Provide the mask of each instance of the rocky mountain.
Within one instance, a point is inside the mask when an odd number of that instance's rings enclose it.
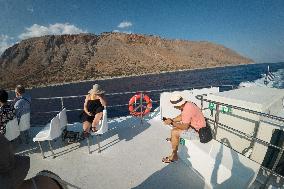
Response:
[[[22,41],[7,49],[0,57],[0,86],[6,88],[13,88],[17,84],[22,84],[26,86],[32,87],[58,83],[71,82],[93,79],[120,76],[137,75],[151,73],[158,73],[162,71],[171,71],[183,69],[190,69],[211,67],[232,65],[252,63],[252,60],[241,56],[235,52],[223,46],[207,42],[197,42],[181,40],[169,40],[154,36],[134,34],[114,33],[103,33],[100,35],[87,34],[71,35],[53,35],[33,38]]]

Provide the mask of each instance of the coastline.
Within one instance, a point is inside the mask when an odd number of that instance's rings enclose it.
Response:
[[[177,72],[181,72],[199,70],[208,69],[221,68],[228,67],[232,67],[246,65],[258,64],[262,64],[263,63],[258,63],[250,62],[252,63],[238,64],[234,64],[222,66],[213,66],[201,68],[182,69],[178,70],[168,71],[155,72],[144,74],[138,74],[126,75],[110,77],[110,76],[95,78],[97,79],[91,79],[79,81],[70,82],[58,83],[51,84],[45,85],[40,85],[36,87],[30,87],[26,89],[33,89],[49,87],[66,85],[71,84],[76,84],[86,82],[97,81],[108,80],[124,78],[128,78],[135,77],[151,75],[159,74],[163,74]]]

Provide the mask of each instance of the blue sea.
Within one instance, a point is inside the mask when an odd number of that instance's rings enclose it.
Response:
[[[86,95],[89,89],[91,89],[93,84],[97,83],[101,85],[106,92],[106,97],[108,101],[108,117],[116,117],[129,115],[128,106],[124,106],[135,93],[120,94],[114,95],[112,93],[120,93],[140,91],[149,91],[162,89],[169,90],[175,88],[181,88],[186,89],[210,86],[231,85],[237,87],[239,86],[264,85],[264,78],[268,66],[275,77],[273,81],[269,82],[268,87],[284,88],[284,63],[263,63],[261,64],[254,64],[215,68],[165,73],[149,75],[101,80],[90,81],[37,88],[28,90],[33,99],[32,104],[32,113],[31,117],[32,125],[44,125],[57,113],[45,113],[43,112],[58,111],[61,109],[61,103],[60,99],[48,100],[40,100],[36,98],[59,97]],[[84,97],[79,98],[64,98],[63,105],[69,110],[83,108]],[[79,115],[81,111],[68,111],[68,122],[79,121]],[[148,92],[148,94],[154,102],[153,105],[153,109],[159,105],[158,101],[160,92]]]

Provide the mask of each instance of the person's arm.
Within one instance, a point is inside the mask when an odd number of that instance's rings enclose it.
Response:
[[[16,115],[16,111],[13,105],[11,104],[9,113],[8,113],[7,117],[9,120],[13,120]]]
[[[171,120],[175,121],[173,122],[179,122],[183,119],[182,118],[181,114]]]
[[[106,99],[105,99],[104,95],[98,95],[99,98],[102,105],[102,106],[106,107],[107,105]]]
[[[170,124],[174,127],[182,130],[186,130],[189,129],[190,125],[189,123],[174,122],[174,121]]]
[[[90,116],[92,116],[92,113],[88,111],[87,107],[87,103],[90,98],[90,95],[87,95],[85,99],[84,105],[84,109],[85,113],[89,115]]]
[[[21,100],[17,100],[14,105],[16,116],[18,120],[19,120],[22,114],[22,111],[21,113],[22,107]]]

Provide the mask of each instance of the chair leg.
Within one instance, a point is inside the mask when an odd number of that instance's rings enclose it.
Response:
[[[52,153],[53,158],[55,158],[55,154],[54,154],[52,146],[50,141],[48,141],[50,149]]]
[[[43,150],[40,142],[38,140],[38,142],[41,152],[43,159],[45,158]]]
[[[28,130],[25,131],[25,136],[26,144],[30,143],[29,142],[30,136],[30,131]]]
[[[89,154],[91,154],[90,147],[90,138],[89,140],[90,137],[85,138],[87,139],[88,149]]]
[[[98,145],[99,148],[98,153],[101,153],[100,138],[100,135],[96,135],[96,138]]]

